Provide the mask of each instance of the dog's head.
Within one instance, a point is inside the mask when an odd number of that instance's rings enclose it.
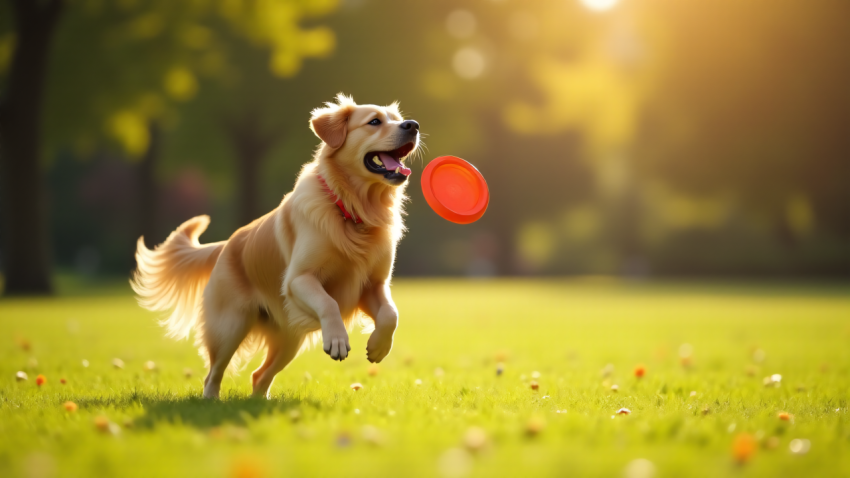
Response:
[[[416,121],[403,119],[396,103],[384,107],[373,105],[358,105],[349,97],[339,94],[336,103],[327,103],[325,107],[313,110],[310,125],[315,134],[325,143],[325,156],[336,162],[348,172],[360,176],[369,181],[380,182],[394,186],[402,185],[410,174],[410,170],[403,165],[404,159],[419,147],[419,125]]]

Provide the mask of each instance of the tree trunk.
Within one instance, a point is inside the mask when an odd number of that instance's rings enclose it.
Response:
[[[15,23],[17,44],[12,60],[5,93],[0,102],[0,184],[3,218],[3,264],[5,271],[5,294],[48,294],[52,293],[51,272],[45,191],[40,168],[41,126],[42,102],[50,44],[62,7],[62,1],[11,0]]]
[[[238,167],[239,171],[238,212],[237,218],[239,222],[239,227],[248,224],[255,219],[260,216],[259,205],[259,167],[264,151],[259,151],[256,149],[248,149],[242,150],[237,159]]]
[[[509,168],[494,168],[486,174],[490,190],[501,193],[491,195],[488,211],[485,215],[493,233],[497,239],[500,252],[495,256],[494,263],[497,275],[516,275],[521,271],[517,265],[518,252],[515,235],[520,223],[522,211],[515,212],[514,204],[518,204],[517,199],[514,195],[517,191],[512,186],[516,173]],[[513,134],[506,130],[500,116],[490,111],[484,111],[478,119],[484,124],[487,131],[493,132],[488,143],[487,154],[491,161],[510,160],[510,142]],[[494,214],[498,214],[498,218],[494,218]]]
[[[149,125],[150,140],[148,148],[138,166],[137,184],[138,192],[138,221],[139,235],[143,237],[148,248],[152,248],[159,243],[158,230],[159,198],[156,175],[156,171],[160,149],[161,135],[160,128],[152,121]]]
[[[236,155],[238,178],[238,193],[237,218],[239,227],[248,224],[262,215],[259,204],[259,177],[262,160],[279,137],[272,134],[264,134],[260,129],[257,119],[258,114],[247,114],[242,121],[225,121],[225,128],[230,137]]]

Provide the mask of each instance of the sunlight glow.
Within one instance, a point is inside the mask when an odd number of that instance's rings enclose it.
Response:
[[[466,10],[455,10],[448,15],[446,22],[446,28],[450,35],[458,39],[465,39],[474,35],[476,29],[477,23],[475,16],[470,12]]]
[[[479,77],[484,71],[486,65],[486,61],[483,54],[477,49],[472,47],[466,47],[457,51],[453,58],[453,67],[457,75],[464,79],[471,80]]]
[[[616,5],[620,0],[580,0],[584,5],[590,9],[596,11],[605,11],[610,9]]]

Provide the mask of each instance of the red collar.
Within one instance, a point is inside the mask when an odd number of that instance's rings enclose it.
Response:
[[[343,202],[329,187],[324,179],[321,175],[317,175],[318,178],[322,185],[324,189],[329,195],[331,199],[339,208],[343,214],[345,220],[352,219],[355,224],[364,222],[354,214],[348,211],[345,206]]]

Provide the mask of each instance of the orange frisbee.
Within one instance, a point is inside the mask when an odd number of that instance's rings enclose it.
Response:
[[[482,217],[486,210],[489,202],[489,192],[486,181],[479,171],[474,166],[462,159],[452,156],[443,156],[435,159],[428,164],[423,172],[421,182],[425,198],[431,208],[439,215],[445,219],[458,224],[468,224],[476,221]]]

